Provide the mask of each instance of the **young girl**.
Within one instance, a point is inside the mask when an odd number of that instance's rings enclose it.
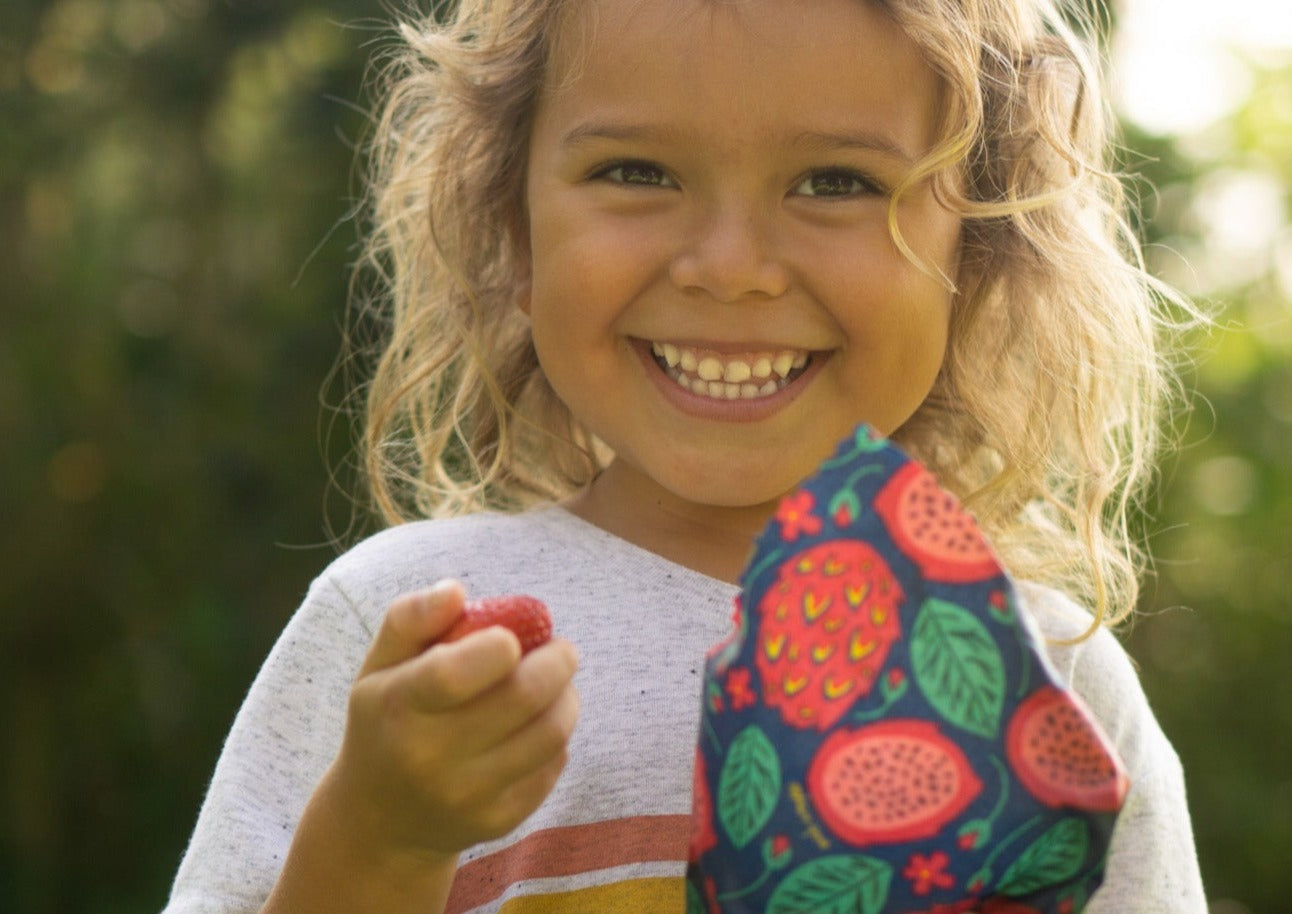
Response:
[[[727,634],[736,576],[775,504],[864,420],[929,466],[972,509],[1013,575],[1057,670],[1083,696],[1117,746],[1133,784],[1091,912],[1205,911],[1179,765],[1108,625],[1132,611],[1139,565],[1126,520],[1150,470],[1170,377],[1156,341],[1173,299],[1140,269],[1106,153],[1108,119],[1092,57],[1050,0],[460,0],[447,23],[410,24],[376,142],[374,263],[388,286],[385,345],[367,394],[366,458],[376,502],[392,526],[343,555],[317,580],[257,678],[230,734],[166,912],[681,912],[704,651]],[[551,605],[560,637],[523,657],[511,633],[494,627],[452,644],[435,644],[470,595],[529,592]]]

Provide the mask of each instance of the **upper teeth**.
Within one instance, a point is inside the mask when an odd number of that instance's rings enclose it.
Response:
[[[727,399],[749,399],[774,393],[784,385],[784,380],[793,370],[805,367],[809,358],[807,350],[784,350],[731,355],[669,343],[652,343],[652,352],[668,366],[670,375],[680,385],[699,394]]]

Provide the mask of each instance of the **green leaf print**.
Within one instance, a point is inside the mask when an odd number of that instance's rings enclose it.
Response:
[[[1017,897],[1047,887],[1069,881],[1079,871],[1086,857],[1089,841],[1087,825],[1081,819],[1067,818],[1057,823],[1040,836],[1005,872],[997,889],[1001,893]]]
[[[914,677],[928,700],[950,723],[975,734],[988,738],[996,737],[1003,705],[1005,688],[1005,669],[998,647],[986,627],[969,611],[951,602],[930,597],[921,607],[912,635],[911,658]]]
[[[892,876],[892,867],[883,861],[859,855],[833,855],[815,859],[792,871],[773,892],[766,909],[766,914],[802,914],[807,911],[816,914],[877,914],[886,903]]]
[[[767,824],[779,797],[781,786],[781,770],[779,758],[774,747],[758,726],[751,725],[741,732],[731,745],[719,779],[717,805],[720,820],[735,847],[742,848]]]

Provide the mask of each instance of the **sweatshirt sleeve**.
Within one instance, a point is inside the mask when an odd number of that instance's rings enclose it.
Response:
[[[340,746],[351,685],[371,640],[371,633],[341,589],[327,576],[316,581],[299,610],[290,620],[255,679],[227,737],[163,914],[236,914],[259,911],[277,879],[303,808]]]
[[[1027,601],[1047,640],[1046,651],[1062,679],[1085,701],[1119,751],[1130,778],[1130,790],[1114,830],[1104,881],[1085,910],[1092,914],[1207,914],[1207,905],[1201,879],[1180,761],[1153,713],[1129,656],[1114,635],[1104,627],[1078,643],[1065,645],[1052,642],[1082,635],[1091,618],[1060,595],[1052,593]]]

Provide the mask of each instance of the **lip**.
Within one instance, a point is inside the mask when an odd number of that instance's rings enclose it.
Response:
[[[667,401],[682,413],[698,418],[731,422],[756,422],[770,417],[786,407],[797,398],[829,359],[829,351],[811,351],[808,365],[795,380],[776,393],[754,399],[722,400],[696,394],[680,386],[663,372],[651,351],[651,341],[631,337],[630,343],[642,363],[646,375]],[[736,353],[750,351],[750,347],[739,347],[705,342],[687,343],[717,352]],[[769,347],[752,347],[756,349],[765,349]]]

